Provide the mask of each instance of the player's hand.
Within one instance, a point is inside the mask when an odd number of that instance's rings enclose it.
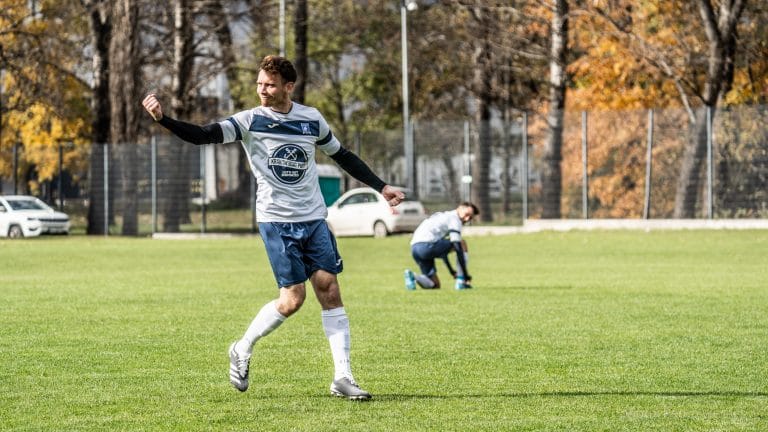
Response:
[[[405,199],[405,195],[403,192],[388,185],[387,185],[382,189],[381,193],[387,201],[389,205],[393,207],[398,205]]]
[[[160,103],[154,93],[153,93],[146,96],[142,102],[142,104],[146,111],[152,116],[155,121],[159,121],[163,117],[162,108]]]

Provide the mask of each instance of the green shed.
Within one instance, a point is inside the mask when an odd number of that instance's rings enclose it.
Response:
[[[317,169],[320,187],[326,206],[330,206],[334,202],[341,196],[342,186],[342,173],[336,166],[328,164],[318,164]]]

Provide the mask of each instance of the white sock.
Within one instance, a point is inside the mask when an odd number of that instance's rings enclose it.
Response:
[[[433,288],[435,285],[433,280],[427,276],[423,274],[420,274],[415,276],[416,280],[421,287],[426,288]]]
[[[461,266],[458,261],[458,256],[456,259],[456,270],[457,276],[464,276]],[[469,262],[468,252],[463,252],[465,265],[468,269],[468,260]]]
[[[335,367],[334,380],[346,377],[353,379],[351,370],[350,359],[350,332],[349,321],[343,306],[329,310],[323,310],[321,314],[323,327],[329,342]]]
[[[267,335],[280,326],[284,321],[287,318],[278,312],[276,306],[276,301],[273,300],[265,305],[261,309],[251,323],[242,339],[236,343],[235,350],[242,354],[250,355],[254,344],[257,340]]]

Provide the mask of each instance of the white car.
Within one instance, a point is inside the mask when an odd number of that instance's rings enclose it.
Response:
[[[10,195],[8,196],[0,196],[0,237],[8,237],[13,238],[38,236],[44,233],[55,233],[68,234],[70,227],[69,217],[64,213],[55,210],[36,197],[21,195]]]
[[[382,195],[371,188],[356,188],[346,192],[328,208],[327,222],[335,236],[365,236],[384,237],[391,233],[402,232],[412,232],[427,216],[423,205],[418,201],[409,198],[408,191],[403,190],[406,194],[406,200],[394,207],[390,207]]]

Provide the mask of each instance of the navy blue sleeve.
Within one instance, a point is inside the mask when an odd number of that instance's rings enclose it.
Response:
[[[330,156],[338,165],[355,178],[379,192],[386,186],[386,183],[373,173],[371,169],[356,155],[342,146],[337,152]]]
[[[165,115],[157,122],[183,140],[196,145],[213,144],[223,143],[223,132],[219,123],[212,123],[207,125],[201,126],[173,119]]]
[[[452,242],[453,249],[457,252],[457,259],[458,263],[462,270],[464,275],[467,280],[471,280],[471,276],[469,274],[464,257],[463,249],[461,243],[462,242]]]

